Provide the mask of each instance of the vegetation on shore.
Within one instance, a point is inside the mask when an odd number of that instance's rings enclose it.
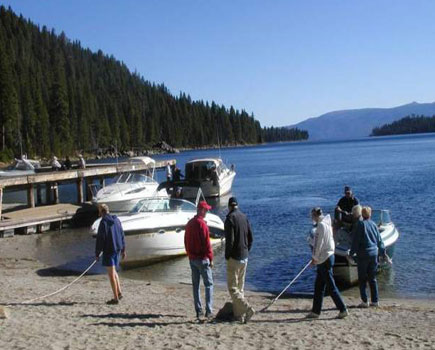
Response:
[[[126,150],[148,146],[164,140],[173,147],[202,147],[215,144],[229,145],[307,139],[309,135],[304,131],[279,128],[263,128],[252,114],[211,102],[195,101],[184,93],[174,97],[164,85],[154,84],[146,80],[136,72],[131,73],[125,64],[99,51],[95,53],[81,46],[79,41],[70,41],[63,32],[59,35],[44,26],[40,28],[22,16],[18,16],[10,9],[0,6],[0,152],[6,159],[25,151],[29,157],[37,155],[48,158],[52,153],[61,156],[72,154],[77,150],[86,151],[113,146],[120,150]]]
[[[393,122],[373,129],[371,135],[372,136],[379,136],[392,135],[405,134],[426,133],[435,132],[435,116],[430,117],[421,115],[422,116],[410,115],[412,116],[407,116],[399,120]]]

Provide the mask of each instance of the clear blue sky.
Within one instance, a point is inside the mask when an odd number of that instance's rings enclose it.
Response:
[[[211,101],[251,112],[265,126],[284,126],[334,110],[367,107],[391,107],[414,101],[421,102],[435,102],[435,1],[367,0],[282,0],[277,1],[235,0],[63,0],[15,0],[0,2],[37,24],[53,28],[59,33],[63,30],[71,40],[80,40],[83,46],[113,55],[150,81],[165,84],[175,96],[181,91],[188,93],[192,98]]]

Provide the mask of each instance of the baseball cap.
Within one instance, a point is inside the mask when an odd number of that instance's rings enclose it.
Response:
[[[205,201],[201,201],[200,203],[199,201],[198,208],[202,208],[208,210],[212,209],[211,208],[210,204],[209,206],[208,203]]]
[[[344,192],[351,192],[352,190],[350,186],[345,186],[344,188]]]
[[[237,198],[235,197],[231,197],[228,202],[228,206],[236,206],[238,205]]]

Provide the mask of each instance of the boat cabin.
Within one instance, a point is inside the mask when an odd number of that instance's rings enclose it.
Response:
[[[226,165],[223,163],[221,159],[201,159],[192,161],[186,163],[185,170],[185,176],[186,180],[203,181],[207,181],[219,176],[223,172],[227,169]]]

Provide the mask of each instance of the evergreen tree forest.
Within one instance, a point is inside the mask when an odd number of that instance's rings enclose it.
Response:
[[[82,47],[79,41],[70,41],[63,32],[58,35],[44,26],[40,28],[22,16],[18,16],[10,9],[0,6],[0,151],[3,157],[18,155],[23,152],[30,156],[48,157],[52,155],[63,156],[73,154],[76,150],[88,151],[111,146],[124,150],[149,146],[164,140],[173,147],[200,147],[216,145],[249,144],[268,142],[308,139],[307,132],[282,128],[262,128],[259,121],[245,111],[219,105],[214,102],[195,101],[183,93],[174,97],[165,86],[151,83],[135,72],[130,72],[126,65],[101,51],[95,52]]]
[[[377,136],[392,135],[405,134],[424,133],[435,132],[435,116],[430,117],[424,116],[420,116],[410,115],[412,116],[407,116],[390,124],[386,124],[380,127],[374,128],[372,132],[371,136]]]

